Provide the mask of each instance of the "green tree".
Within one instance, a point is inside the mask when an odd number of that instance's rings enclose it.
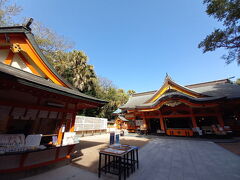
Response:
[[[74,43],[71,41],[70,41],[63,36],[58,35],[56,32],[50,29],[44,25],[42,23],[35,20],[34,20],[31,26],[32,31],[35,36],[36,41],[43,52],[48,59],[49,57],[49,60],[52,60],[52,57],[54,57],[56,53],[60,51],[65,52],[70,50],[74,47]],[[24,21],[25,22],[24,24],[28,21],[27,17]]]
[[[90,116],[104,117],[110,119],[114,118],[113,117],[112,113],[117,109],[123,104],[126,103],[129,97],[129,93],[128,95],[123,89],[118,89],[111,83],[112,84],[106,83],[110,86],[106,86],[106,84],[103,85],[105,86],[102,86],[99,80],[99,78],[96,84],[95,83],[94,94],[95,92],[94,96],[101,99],[107,100],[110,103],[108,103],[104,106],[102,108],[94,109],[87,109],[80,111],[80,113],[78,114]],[[104,78],[104,82],[112,82],[106,78]],[[101,80],[102,82],[102,77]]]
[[[216,29],[201,42],[197,47],[202,48],[204,53],[209,51],[213,51],[218,48],[224,48],[228,50],[228,54],[223,55],[222,58],[225,59],[228,64],[236,60],[239,66],[240,62],[240,0],[205,0],[203,2],[207,5],[207,9],[206,12],[209,16],[213,16],[215,18],[219,21],[223,22],[223,28],[221,29]]]
[[[239,85],[240,85],[240,78],[238,78],[235,83]]]
[[[14,3],[13,4],[11,0],[0,0],[0,27],[13,25],[16,24],[13,19],[13,18],[21,13],[22,9],[22,8]]]
[[[133,90],[128,90],[127,93],[130,97],[132,95],[137,92]]]
[[[105,118],[112,119],[112,112],[116,110],[119,106],[125,103],[130,95],[136,92],[130,89],[127,93],[122,89],[118,89],[109,79],[105,78],[97,77],[94,70],[93,66],[88,64],[88,58],[83,51],[76,50],[72,50],[73,44],[72,42],[67,40],[42,24],[40,22],[34,21],[31,27],[32,31],[39,46],[49,61],[54,67],[60,75],[67,79],[70,83],[82,92],[89,95],[109,101],[110,102],[101,108],[91,109],[85,109],[79,112],[79,114],[90,116],[107,117]],[[8,26],[18,24],[14,21],[14,17],[20,13],[22,9],[10,0],[0,0],[0,26]],[[23,24],[26,24],[27,18]]]
[[[116,88],[116,87],[111,80],[107,79],[109,78],[99,76],[98,78],[99,86],[101,86],[102,90],[106,91],[110,88]]]
[[[55,69],[56,69],[58,73],[68,80],[73,86],[77,88],[82,92],[87,92],[93,90],[94,87],[95,89],[97,78],[94,69],[92,65],[87,64],[88,58],[83,51],[74,50],[70,52],[57,51],[52,57],[51,55],[51,60]]]
[[[104,99],[108,101],[109,103],[107,104],[100,110],[99,115],[101,117],[105,117],[109,119],[112,119],[112,114],[118,107],[127,102],[128,98],[129,98],[128,93],[127,95],[123,89],[118,89],[111,87],[109,87],[107,91],[104,91],[100,92],[101,94],[98,93],[99,96],[97,97]]]

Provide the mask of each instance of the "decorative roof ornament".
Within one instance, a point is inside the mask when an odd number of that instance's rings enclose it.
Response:
[[[171,77],[167,74],[169,73],[166,73],[165,80],[171,80]]]
[[[173,107],[177,106],[183,103],[179,101],[169,100],[171,101],[168,101],[164,104],[171,107]]]
[[[30,18],[28,22],[27,21],[26,25],[24,25],[29,31],[33,30],[30,28],[31,23],[32,25],[33,19],[34,18]]]
[[[19,44],[20,43],[14,43],[10,46],[10,50],[11,49],[13,53],[18,53],[22,50]]]

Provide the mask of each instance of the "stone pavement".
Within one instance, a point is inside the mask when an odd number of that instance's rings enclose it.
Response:
[[[228,151],[212,142],[204,141],[185,140],[169,139],[155,139],[147,144],[140,152],[140,160],[141,166],[139,170],[129,178],[132,180],[136,179],[139,180],[151,179],[152,180],[192,180],[240,180],[240,156],[234,154]]]
[[[127,179],[132,180],[202,180],[240,180],[240,156],[234,154],[228,151],[212,142],[191,140],[173,139],[166,139],[156,138],[139,150],[140,166],[138,170]],[[98,180],[97,174],[92,173],[74,166],[69,165],[34,176],[23,179],[26,180],[42,180],[46,179],[57,180],[75,180],[79,179],[88,180]],[[112,175],[104,175],[104,173],[100,179],[106,180],[113,179],[117,179],[117,177]]]

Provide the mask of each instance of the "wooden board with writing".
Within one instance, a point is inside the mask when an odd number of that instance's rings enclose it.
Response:
[[[36,109],[28,109],[25,117],[26,119],[35,120],[37,116],[38,110]]]
[[[58,115],[58,112],[55,112],[51,111],[49,115],[49,118],[52,119],[57,119]]]
[[[48,116],[48,111],[41,110],[39,113],[38,117],[41,118],[47,118]]]
[[[14,108],[11,114],[12,115],[14,119],[20,119],[24,116],[26,109],[27,108],[14,107]]]

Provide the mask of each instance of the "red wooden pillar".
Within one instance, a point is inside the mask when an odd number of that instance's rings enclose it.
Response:
[[[192,107],[191,109],[190,107],[191,117],[193,128],[196,128],[197,126],[196,119],[194,115]]]
[[[73,112],[72,115],[70,127],[70,132],[74,132],[75,121],[76,117],[76,112]]]
[[[62,125],[59,130],[58,133],[58,141],[57,139],[58,145],[61,145],[63,137],[63,128],[64,128],[63,124],[60,125]]]
[[[143,129],[146,130],[147,130],[147,126],[148,128],[145,115],[143,112]]]
[[[159,114],[160,122],[161,130],[165,132],[166,132],[166,130],[163,117],[160,110],[159,109]]]
[[[221,127],[224,127],[224,123],[223,118],[221,114],[218,114],[217,119]]]
[[[224,122],[222,114],[219,107],[216,107],[216,110],[215,108],[216,112],[217,120],[221,127],[224,127]]]

